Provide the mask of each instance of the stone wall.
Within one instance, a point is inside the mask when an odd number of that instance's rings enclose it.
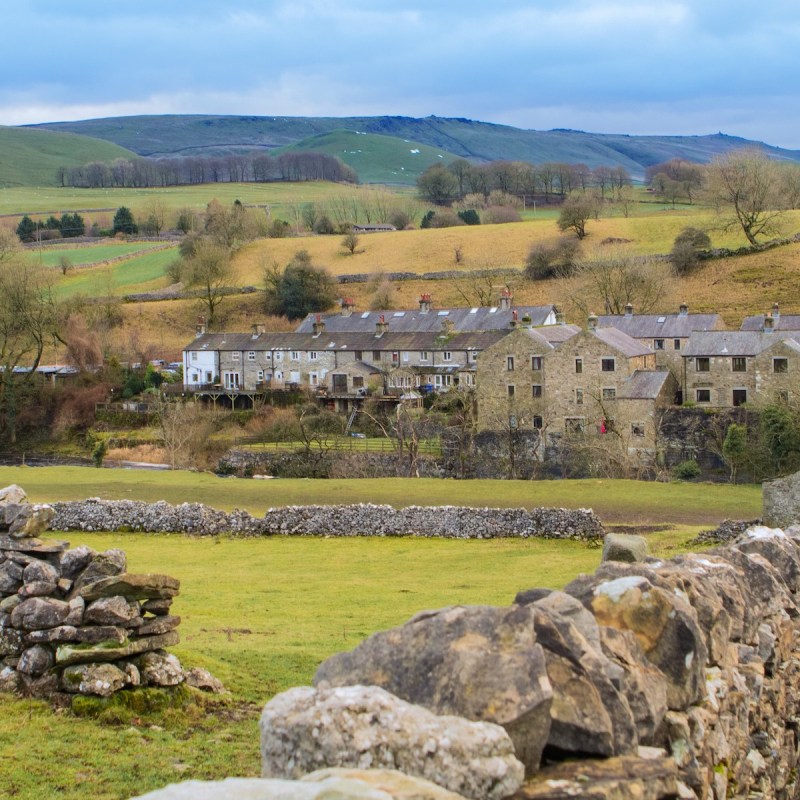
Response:
[[[320,506],[288,506],[268,510],[262,518],[256,518],[243,511],[222,512],[200,504],[184,504],[173,506],[165,502],[149,504],[137,501],[110,501],[91,499],[84,501],[54,503],[53,527],[57,530],[163,532],[177,532],[198,535],[230,534],[248,536],[275,535],[314,536],[403,536],[480,539],[513,537],[518,538],[540,537],[591,540],[603,537],[602,524],[590,509],[538,508],[533,509],[473,508],[451,506],[409,507],[397,509],[387,505],[363,504]]]
[[[763,503],[763,513],[765,524],[780,527],[788,526],[800,518],[800,471],[789,476],[764,483],[762,491]]]
[[[177,658],[163,650],[178,643],[179,617],[170,614],[172,600],[179,592],[179,581],[167,575],[128,574],[125,552],[115,549],[99,553],[84,545],[70,549],[66,542],[40,539],[36,535],[47,529],[55,514],[50,506],[29,504],[21,488],[13,486],[0,490],[0,690],[18,692],[31,696],[69,699],[76,694],[108,696],[125,687],[150,686],[174,686],[183,682],[187,676]],[[190,674],[192,685],[222,688],[205,670]]]

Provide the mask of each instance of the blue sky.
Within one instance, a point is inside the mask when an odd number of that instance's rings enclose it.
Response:
[[[409,115],[457,116],[536,129],[571,128],[597,132],[643,134],[704,134],[721,132],[800,150],[800,56],[800,5],[793,0],[768,0],[760,4],[722,0],[495,0],[491,3],[445,0],[386,2],[379,0],[237,0],[167,0],[121,3],[93,0],[17,0],[5,12],[0,88],[0,124],[8,125],[136,114],[192,113],[285,116]]]

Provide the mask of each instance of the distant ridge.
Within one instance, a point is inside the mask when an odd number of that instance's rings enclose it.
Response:
[[[800,160],[800,151],[787,150],[720,133],[694,136],[642,136],[619,134],[599,134],[567,129],[537,131],[461,118],[385,116],[369,117],[310,117],[186,115],[120,117],[68,122],[46,123],[30,127],[75,133],[109,141],[143,156],[218,155],[262,148],[269,151],[302,143],[313,149],[325,135],[337,132],[376,134],[426,146],[443,153],[477,162],[500,160],[518,160],[536,163],[551,162],[583,163],[590,167],[605,166],[623,166],[635,177],[642,177],[647,166],[676,157],[704,164],[720,153],[747,146],[758,146],[774,158]],[[341,157],[357,169],[358,165],[345,157]]]

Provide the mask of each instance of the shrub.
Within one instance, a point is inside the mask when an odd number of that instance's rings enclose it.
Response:
[[[674,467],[672,471],[673,477],[677,480],[691,480],[699,476],[701,471],[700,467],[696,461],[692,459],[682,462]]]
[[[531,246],[524,271],[525,277],[531,280],[540,280],[567,275],[571,272],[580,250],[579,241],[570,237],[560,237],[560,238],[537,242]]]
[[[475,209],[466,209],[458,212],[458,217],[467,225],[479,225],[481,222],[480,217]]]
[[[519,212],[512,206],[505,205],[501,206],[491,206],[483,212],[483,224],[503,224],[515,222],[519,222],[521,219]]]
[[[679,275],[687,275],[695,269],[700,259],[700,252],[711,247],[710,238],[705,232],[693,227],[686,227],[675,238],[670,256],[671,261]]]

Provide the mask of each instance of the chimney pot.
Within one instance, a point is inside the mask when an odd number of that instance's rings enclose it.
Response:
[[[625,305],[625,317],[629,317],[633,315],[633,306],[630,302]]]
[[[679,312],[681,316],[685,316],[688,315],[688,304],[684,303],[682,303],[679,307]]]
[[[597,328],[598,317],[593,313],[588,316],[588,330],[596,330]]]

